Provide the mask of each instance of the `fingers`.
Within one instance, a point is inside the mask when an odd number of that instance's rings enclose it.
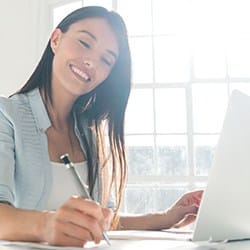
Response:
[[[55,223],[53,223],[53,227],[51,231],[50,232],[49,238],[47,241],[50,245],[69,246],[83,246],[87,241],[92,239],[92,238],[87,230],[84,231],[86,232],[80,232],[79,228],[78,228],[74,230],[74,225],[68,225],[59,221],[55,221]],[[75,233],[74,237],[71,235]]]
[[[84,238],[84,239],[88,241],[92,240],[96,242],[97,243],[99,243],[102,238],[103,227],[98,220],[78,210],[72,209],[72,207],[62,206],[64,207],[59,208],[56,215],[58,219],[63,225],[67,225],[67,227],[63,228],[62,229],[64,233],[70,236],[80,239]],[[88,234],[86,232],[87,230]]]
[[[105,226],[102,228],[106,231],[108,231],[110,229],[112,221],[114,214],[112,210],[107,208],[103,208],[104,220],[103,226]]]
[[[78,212],[83,213],[89,215],[87,221],[83,223],[86,224],[90,227],[88,228],[94,227],[92,231],[98,230],[97,229],[94,222],[91,218],[93,217],[93,219],[98,221],[101,228],[105,231],[109,230],[111,225],[111,224],[114,214],[112,210],[108,208],[104,208],[100,207],[97,203],[90,200],[82,199],[78,197],[72,197],[69,201],[69,202],[65,204],[67,206],[78,210]],[[72,221],[73,220],[77,223],[74,219],[74,217],[72,217]]]
[[[196,203],[196,204],[200,205],[201,199],[202,199],[203,191],[204,190],[198,190],[196,191],[190,192],[190,194],[193,198]]]
[[[83,240],[78,240],[73,238],[66,235],[64,235],[59,241],[59,239],[54,242],[56,243],[50,242],[49,243],[50,245],[61,246],[70,246],[79,247],[83,247],[87,242]]]
[[[91,200],[85,199],[83,199],[79,197],[74,196],[70,198],[63,206],[76,210],[80,210],[79,211],[92,217],[99,221],[102,221],[104,218],[103,211],[101,207],[95,202]]]
[[[69,246],[84,247],[84,245],[88,242],[83,240],[78,240],[73,238],[66,235],[59,241],[58,240],[56,244],[52,244],[50,245],[65,246]]]
[[[198,211],[199,206],[197,203],[197,201],[194,201],[193,195],[195,194],[187,193],[175,204],[167,211],[167,215],[168,213],[171,219],[172,225],[172,226],[176,227],[180,227],[188,224],[194,221],[195,218]]]
[[[200,200],[197,202],[196,202],[192,205],[180,207],[180,212],[179,214],[181,219],[173,226],[175,227],[182,227],[187,225],[191,223],[196,219],[196,215],[198,211],[200,202]]]
[[[191,223],[194,222],[195,218],[196,220],[196,215],[187,215],[183,220],[174,225],[175,228],[178,228],[186,226]]]
[[[182,217],[184,217],[189,214],[193,214],[193,215],[197,214],[198,210],[198,207],[196,205],[192,205],[190,206],[180,207],[180,213]]]
[[[198,190],[190,192],[184,194],[176,203],[175,205],[181,206],[185,206],[194,205],[199,206],[202,198],[203,191],[201,190]]]
[[[98,244],[103,238],[103,233],[104,229],[108,229],[110,225],[113,215],[111,210],[102,208],[95,202],[75,197],[72,197],[61,206],[57,211],[53,212],[48,212],[48,214],[45,225],[46,228],[45,233],[45,240],[50,244],[54,245],[77,246],[82,246],[88,241],[93,241]]]

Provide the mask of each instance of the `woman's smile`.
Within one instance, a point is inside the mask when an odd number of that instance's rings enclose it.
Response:
[[[53,64],[53,71],[54,79],[52,80],[52,84],[57,91],[58,96],[62,96],[62,92],[59,93],[60,90],[70,92],[74,97],[88,93],[103,82],[109,75],[115,63],[119,53],[119,47],[116,36],[110,25],[105,19],[99,18],[90,18],[81,20],[71,25],[65,34],[59,29],[55,30],[51,37],[51,47],[54,53]]]
[[[91,77],[90,77],[89,73],[86,72],[71,64],[70,67],[70,68],[74,74],[77,78],[78,79],[79,79],[84,82],[89,82],[91,81]]]

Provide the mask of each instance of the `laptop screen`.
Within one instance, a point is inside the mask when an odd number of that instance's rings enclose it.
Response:
[[[198,213],[194,231],[193,240],[198,241],[208,240],[217,241],[245,239],[250,238],[250,97],[244,94],[239,91],[235,90],[232,94],[230,98],[221,133],[218,141],[212,166],[210,170],[207,184]]]

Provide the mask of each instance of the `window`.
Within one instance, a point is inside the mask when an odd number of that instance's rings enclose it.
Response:
[[[242,0],[222,1],[210,0],[140,0],[84,0],[82,1],[58,1],[52,4],[54,25],[68,12],[81,6],[94,5],[101,5],[107,8],[117,10],[124,18],[128,28],[133,64],[133,87],[126,115],[126,138],[129,161],[129,176],[122,209],[126,212],[134,212],[141,213],[166,208],[170,205],[185,191],[206,186],[207,177],[222,124],[229,96],[233,89],[238,89],[250,95],[250,17],[249,13],[250,2]]]

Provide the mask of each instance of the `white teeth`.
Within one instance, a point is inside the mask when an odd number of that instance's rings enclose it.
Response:
[[[77,68],[76,68],[73,66],[71,67],[73,71],[74,72],[84,79],[86,81],[88,81],[90,79],[88,75]]]

